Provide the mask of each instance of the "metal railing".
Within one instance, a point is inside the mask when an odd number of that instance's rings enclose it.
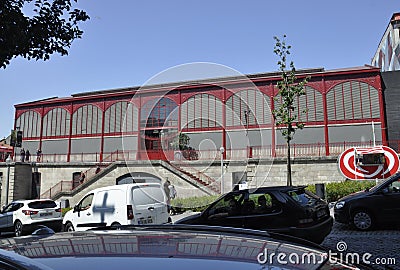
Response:
[[[103,153],[103,159],[100,161],[100,153],[83,153],[70,155],[70,162],[109,162],[120,161],[157,159],[175,161],[208,161],[219,160],[221,154],[219,150],[211,149],[213,150],[190,150],[189,152],[168,150],[155,150],[129,151],[117,150],[113,152],[107,152]],[[276,145],[274,149],[271,144],[263,146],[253,146],[245,148],[239,148],[226,149],[226,160],[241,160],[249,158],[263,158],[286,157],[287,153],[287,145]],[[326,147],[325,143],[299,144],[291,143],[291,157],[320,157],[327,156]],[[337,142],[328,144],[329,156],[336,156],[340,154],[350,147],[371,147],[375,145],[372,141],[367,141],[363,142]],[[42,154],[41,162],[67,162],[68,158],[68,154]],[[400,141],[390,141],[388,144],[398,152],[400,148]],[[32,161],[36,160],[36,155],[31,156]],[[382,142],[376,142],[378,146]],[[18,160],[18,156],[14,157]]]
[[[52,196],[59,193],[63,191],[71,191],[73,187],[73,181],[61,181],[55,185],[40,195],[40,198],[52,198]]]

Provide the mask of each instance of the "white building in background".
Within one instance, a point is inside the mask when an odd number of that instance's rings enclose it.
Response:
[[[380,42],[377,50],[372,60],[372,65],[380,68],[382,72],[400,70],[400,40],[399,36],[400,28],[400,13],[394,13],[386,30]]]

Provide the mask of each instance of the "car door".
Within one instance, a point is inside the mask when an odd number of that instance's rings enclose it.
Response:
[[[248,201],[252,201],[254,204],[254,209],[244,214],[244,227],[249,229],[266,230],[275,231],[273,230],[281,231],[289,226],[289,218],[284,215],[282,203],[278,200],[274,194],[269,192],[256,192],[254,193],[250,193],[249,196]]]
[[[100,225],[95,223],[93,220],[93,211],[91,206],[92,206],[94,195],[93,193],[87,195],[74,207],[73,212],[73,221],[74,227],[78,230],[86,230],[93,227]]]
[[[10,203],[10,204],[6,206],[2,212],[0,214],[0,229],[4,229],[8,228],[13,227],[13,210],[15,207],[15,203]]]
[[[241,210],[242,203],[244,199],[244,192],[236,192],[223,197],[217,201],[206,210],[203,217],[203,222],[207,225],[215,226],[236,227],[240,228],[243,227],[243,218]]]
[[[132,190],[132,194],[134,214],[135,218],[137,224],[160,224],[167,223],[169,218],[168,209],[166,205],[166,199],[162,189],[161,189],[159,185],[147,184],[149,185],[134,187]]]
[[[374,197],[374,205],[379,206],[379,210],[381,217],[381,222],[388,223],[399,223],[398,217],[400,216],[400,181],[393,181],[386,186],[382,188],[382,192],[378,192]]]

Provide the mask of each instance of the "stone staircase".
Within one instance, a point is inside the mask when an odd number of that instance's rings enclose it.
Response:
[[[72,197],[76,195],[80,192],[87,189],[103,177],[104,177],[116,170],[120,167],[125,167],[128,165],[124,162],[118,161],[110,164],[102,169],[99,173],[95,174],[91,174],[87,177],[83,183],[73,188],[72,181],[61,181],[48,190],[41,194],[41,198],[50,198],[54,200],[62,198],[68,198]],[[214,179],[203,174],[201,177],[199,177],[175,165],[173,165],[168,162],[159,160],[160,161],[151,161],[151,166],[159,166],[165,169],[174,174],[178,177],[195,187],[210,195],[214,195],[219,193],[219,186]]]
[[[220,193],[220,185],[216,180],[202,172],[193,168],[194,167],[188,167],[186,163],[184,168],[183,168],[177,164],[173,164],[169,162],[168,162],[170,165],[183,174],[191,178],[198,183],[208,188],[217,194]]]

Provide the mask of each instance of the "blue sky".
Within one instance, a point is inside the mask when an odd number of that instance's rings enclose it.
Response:
[[[292,58],[297,69],[321,67],[328,69],[345,68],[369,64],[393,13],[400,12],[400,2],[396,0],[343,0],[329,1],[313,0],[261,1],[211,0],[196,1],[182,0],[178,1],[88,0],[79,0],[78,7],[85,9],[92,19],[83,24],[84,36],[73,43],[68,56],[61,57],[55,54],[49,61],[30,61],[20,58],[14,59],[6,69],[0,69],[0,87],[2,95],[0,102],[0,137],[7,137],[12,128],[16,104],[57,96],[62,97],[81,92],[143,85],[155,75],[177,65],[198,62],[209,62],[226,66],[244,74],[277,71],[277,58],[273,52],[274,43],[273,36],[287,35],[287,43],[292,45]],[[192,75],[185,74],[182,79],[190,79]]]

